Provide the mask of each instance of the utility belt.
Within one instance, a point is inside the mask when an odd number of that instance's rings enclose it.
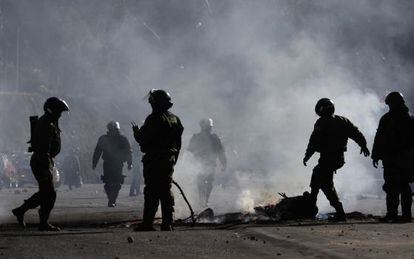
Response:
[[[104,183],[119,182],[122,184],[124,183],[124,179],[126,176],[122,174],[118,175],[101,175],[101,179]]]
[[[54,166],[54,162],[52,158],[48,155],[50,154],[40,153],[33,153],[30,160],[30,164],[32,168],[43,169],[41,170],[45,169],[52,170]]]
[[[143,156],[142,161],[143,163],[148,165],[150,163],[156,162],[160,160],[171,162],[173,164],[175,164],[176,160],[177,152],[167,151],[160,152],[156,151],[158,152],[148,152]]]
[[[153,150],[148,150],[146,151],[144,156],[155,157],[164,157],[174,155],[178,152],[176,149],[151,149]]]
[[[32,155],[32,159],[41,160],[48,160],[52,163],[53,163],[53,159],[50,155],[49,153],[44,153],[34,152]]]

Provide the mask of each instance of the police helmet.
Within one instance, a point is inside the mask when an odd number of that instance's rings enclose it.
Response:
[[[106,125],[108,131],[118,131],[120,130],[120,126],[119,122],[115,121],[110,121],[107,125],[107,127]]]
[[[212,128],[214,126],[213,121],[213,119],[209,118],[208,119],[204,119],[200,120],[199,124],[202,129],[208,128]]]
[[[335,107],[333,101],[328,98],[321,98],[317,103],[315,107],[315,111],[318,116],[329,116],[333,115],[335,111]]]
[[[44,111],[51,114],[60,113],[64,111],[69,111],[69,107],[67,103],[64,100],[57,97],[49,97],[44,104]]]
[[[171,98],[169,93],[164,90],[160,89],[153,89],[149,92],[149,96],[148,100],[150,104],[158,106],[166,106],[169,108],[174,104],[171,102]]]
[[[405,103],[404,96],[399,92],[392,92],[388,94],[385,99],[385,103],[389,106],[394,106],[392,107],[404,105]]]

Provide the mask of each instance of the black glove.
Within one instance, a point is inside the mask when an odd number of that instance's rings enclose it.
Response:
[[[360,154],[362,154],[366,157],[370,155],[370,151],[369,150],[366,146],[362,147],[361,148]]]

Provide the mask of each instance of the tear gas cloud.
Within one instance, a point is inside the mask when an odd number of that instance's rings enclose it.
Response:
[[[312,168],[318,159],[316,154],[307,167],[303,167],[302,160],[308,139],[317,118],[312,108],[320,97],[330,97],[336,102],[337,114],[346,116],[360,128],[371,146],[379,118],[386,108],[381,101],[387,91],[397,90],[412,98],[412,66],[414,55],[411,46],[414,41],[412,12],[414,8],[413,1],[305,1],[301,0],[269,1],[208,0],[168,1],[101,1],[1,0],[3,28],[18,23],[22,52],[20,57],[21,75],[19,86],[21,90],[38,93],[46,88],[49,92],[72,100],[71,115],[61,120],[65,142],[78,143],[90,159],[96,138],[105,132],[105,123],[110,120],[120,120],[124,133],[130,136],[129,121],[141,122],[150,111],[148,104],[142,99],[151,88],[163,88],[171,93],[174,104],[172,111],[181,117],[184,126],[183,151],[176,168],[174,177],[188,193],[191,203],[197,204],[196,176],[200,169],[185,149],[192,134],[199,131],[198,120],[211,116],[215,122],[214,131],[220,135],[225,146],[229,162],[229,169],[224,173],[217,172],[215,186],[210,201],[212,207],[221,212],[252,208],[266,197],[274,197],[279,191],[295,196],[308,189]],[[366,192],[381,192],[377,179],[381,179],[381,171],[372,169],[369,159],[361,157],[356,144],[351,141],[346,156],[347,163],[337,174],[335,180],[339,194],[344,197],[346,211],[358,207],[356,195]],[[178,216],[188,213],[184,204],[176,194]],[[26,121],[29,113],[19,118],[3,115],[4,119]],[[322,208],[329,209],[326,200],[320,195]],[[10,90],[10,78],[8,86],[3,79],[2,89]]]

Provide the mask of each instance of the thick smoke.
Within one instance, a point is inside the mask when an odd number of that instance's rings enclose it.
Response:
[[[220,211],[248,209],[278,192],[296,195],[308,189],[312,168],[316,161],[316,155],[305,168],[301,163],[308,139],[316,119],[313,110],[316,101],[322,97],[330,97],[335,101],[338,114],[348,117],[362,130],[371,145],[379,117],[387,109],[381,101],[387,91],[400,90],[408,97],[414,96],[411,86],[414,55],[411,46],[414,40],[413,1],[308,1],[302,0],[266,1],[212,0],[164,1],[100,0],[84,1],[20,0],[16,1],[0,0],[1,36],[6,37],[2,47],[1,73],[9,75],[8,79],[1,81],[1,88],[5,91],[21,90],[43,96],[58,95],[68,98],[72,106],[71,114],[61,120],[65,143],[78,143],[78,149],[89,159],[97,137],[105,132],[105,124],[110,120],[120,120],[124,133],[130,136],[129,121],[141,122],[150,111],[148,104],[142,100],[151,88],[163,88],[171,93],[174,104],[172,111],[181,117],[185,127],[183,152],[176,168],[175,177],[189,193],[191,202],[198,203],[195,183],[198,167],[185,149],[191,135],[199,130],[198,121],[209,116],[215,120],[215,130],[222,138],[229,160],[229,169],[224,173],[218,172],[210,206]],[[380,192],[377,180],[382,174],[370,166],[370,160],[359,155],[359,150],[352,142],[346,155],[347,164],[337,173],[336,182],[338,191],[345,199],[345,209],[359,208],[355,196],[365,192]],[[28,112],[18,118],[2,113],[2,125],[10,120],[27,121]],[[18,81],[15,74],[17,63],[15,59],[17,37],[20,45],[19,64],[20,73]],[[93,180],[99,178],[89,170],[90,160],[84,162],[86,179]],[[188,213],[177,194],[178,216]],[[18,136],[21,140],[19,148],[24,149],[27,132]],[[328,208],[321,194],[322,208]],[[6,146],[5,138],[1,137],[2,147]]]

